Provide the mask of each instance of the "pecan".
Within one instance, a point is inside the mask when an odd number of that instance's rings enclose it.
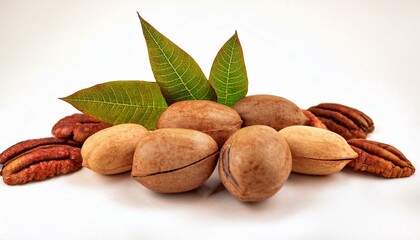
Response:
[[[349,107],[344,105],[332,103],[323,103],[312,107],[308,109],[308,110],[321,120],[327,127],[329,131],[330,130],[339,134],[346,139],[359,138],[366,138],[368,133],[372,132],[374,129],[374,124],[371,118],[364,113],[354,108]]]
[[[73,172],[80,169],[82,166],[82,158],[80,152],[80,144],[71,140],[65,139],[60,139],[53,137],[44,138],[28,140],[20,142],[10,147],[0,154],[0,163],[3,164],[1,174],[5,183],[11,185],[23,184],[28,182],[42,180],[56,176]]]
[[[308,119],[308,120],[305,124],[305,125],[315,127],[324,129],[328,129],[324,123],[317,117],[314,114],[307,110],[302,109],[302,111]]]
[[[90,116],[83,114],[73,114],[73,115],[65,117],[57,122],[52,129],[52,133],[55,137],[60,138],[66,138],[71,139],[77,142],[83,143],[88,137],[101,130],[108,127],[112,126],[111,124],[98,120]]]
[[[374,141],[362,139],[351,139],[347,141],[353,149],[355,151],[360,155],[350,162],[347,166],[352,167],[356,171],[364,171],[388,178],[408,177],[415,173],[415,169],[411,162],[397,149],[390,145]]]

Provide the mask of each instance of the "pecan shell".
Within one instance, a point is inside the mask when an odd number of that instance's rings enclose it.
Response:
[[[339,134],[346,139],[359,138],[366,138],[368,133],[372,132],[374,129],[374,124],[371,118],[364,113],[354,108],[349,107],[344,105],[333,103],[322,103],[307,109],[322,121],[326,125],[328,129]]]
[[[356,171],[364,171],[378,175],[387,178],[395,178],[408,177],[415,173],[415,169],[411,162],[407,159],[401,151],[390,145],[374,141],[363,139],[351,139],[347,141],[351,147],[359,154],[358,157],[351,161],[347,166],[352,167]]]
[[[71,139],[77,142],[82,143],[90,136],[99,131],[106,128],[112,126],[111,124],[98,120],[90,116],[83,114],[79,114],[77,113],[72,115],[65,117],[60,120],[54,125],[52,129],[52,133],[55,137],[60,138],[64,138]]]
[[[0,154],[0,163],[3,164],[1,174],[5,183],[9,185],[14,185],[23,184],[28,182],[42,180],[56,176],[73,172],[79,170],[82,166],[82,158],[80,152],[80,144],[76,142],[66,139],[59,139],[52,137],[48,138],[34,139],[20,142],[10,147]]]

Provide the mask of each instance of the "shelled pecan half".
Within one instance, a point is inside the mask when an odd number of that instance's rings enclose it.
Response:
[[[333,103],[323,103],[309,108],[308,110],[321,120],[327,127],[330,130],[339,134],[346,139],[359,138],[366,138],[368,133],[372,132],[374,129],[374,124],[371,118],[364,113],[354,108],[349,107],[344,105]]]
[[[314,114],[307,110],[302,109],[302,111],[309,120],[305,123],[306,126],[310,126],[324,129],[328,129],[324,123],[317,117]]]
[[[390,145],[374,141],[362,139],[351,139],[347,141],[351,147],[360,155],[346,165],[353,168],[356,171],[364,171],[388,178],[393,178],[408,177],[415,173],[415,169],[411,162],[397,149]]]
[[[60,138],[64,138],[71,139],[77,142],[82,143],[90,136],[99,131],[105,128],[112,126],[111,124],[98,120],[90,116],[83,114],[76,113],[72,115],[65,117],[60,120],[54,125],[52,129],[52,133],[55,137]]]
[[[10,147],[0,154],[0,164],[3,164],[1,174],[5,183],[9,185],[14,185],[23,184],[28,182],[42,180],[56,176],[73,172],[79,170],[82,166],[82,158],[80,152],[80,143],[66,139],[61,139],[53,137],[44,138],[28,140],[20,142]]]

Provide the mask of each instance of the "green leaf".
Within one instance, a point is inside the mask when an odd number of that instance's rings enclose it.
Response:
[[[80,90],[69,96],[60,99],[69,103],[82,112],[114,125],[125,123],[137,123],[142,125],[148,129],[153,130],[161,114],[168,106],[157,84],[153,82],[137,81],[111,81]]]
[[[245,63],[244,60],[243,52],[236,30],[235,33],[222,47],[219,51],[213,63],[210,74],[210,82],[216,93],[218,102],[226,105],[231,106],[246,95],[248,90],[248,81]]]
[[[159,32],[138,14],[147,45],[150,63],[157,83],[160,87],[164,96],[169,104],[179,101],[186,100],[216,100],[216,96],[209,82],[201,69],[194,59],[183,50]]]

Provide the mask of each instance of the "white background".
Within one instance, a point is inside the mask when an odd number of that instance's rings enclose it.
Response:
[[[22,140],[50,136],[51,127],[58,119],[76,112],[73,107],[58,99],[86,87],[112,80],[154,80],[136,11],[160,31],[193,56],[208,76],[215,55],[224,42],[237,30],[243,47],[249,79],[249,94],[263,93],[284,96],[304,109],[322,102],[337,102],[360,109],[373,118],[377,129],[368,138],[393,145],[401,151],[420,169],[419,137],[420,104],[420,1],[354,0],[350,1],[245,1],[210,0],[206,1],[123,1],[0,0],[0,151]],[[11,187],[0,182],[0,239],[211,239],[420,239],[420,173],[404,179],[387,179],[353,172],[350,168],[331,176],[319,177],[292,174],[286,184],[272,199],[256,204],[245,204],[235,200],[226,190],[218,191],[219,180],[216,172],[205,185],[195,191],[183,194],[165,195],[153,193],[132,180],[128,173],[115,176],[102,176],[85,169],[73,174],[35,183]]]

